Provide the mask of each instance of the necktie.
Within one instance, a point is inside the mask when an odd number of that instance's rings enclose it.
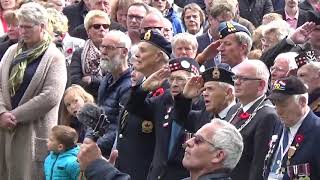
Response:
[[[276,158],[272,167],[271,172],[272,172],[276,173],[277,169],[279,169],[281,166],[282,159],[283,155],[287,152],[285,151],[288,145],[289,137],[289,135],[290,129],[286,127],[283,129],[282,146],[278,146],[280,147],[278,150]]]
[[[174,121],[172,121],[171,132],[169,144],[168,155],[168,159],[169,159],[173,150],[173,148],[176,143],[176,141],[179,135],[181,130],[182,130],[182,127]]]
[[[232,124],[236,126],[237,123],[241,120],[240,115],[242,112],[243,114],[243,108],[240,108],[237,112],[237,113],[231,122]]]

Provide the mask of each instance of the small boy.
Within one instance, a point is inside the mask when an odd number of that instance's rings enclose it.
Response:
[[[50,153],[46,158],[44,164],[44,169],[46,180],[77,180],[79,176],[80,172],[80,167],[77,161],[77,155],[79,151],[79,147],[76,143],[78,139],[77,132],[73,128],[66,126],[62,125],[58,125],[53,127],[49,135],[49,139],[47,143],[47,146]]]

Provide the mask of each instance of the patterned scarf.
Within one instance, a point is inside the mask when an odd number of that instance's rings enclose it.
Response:
[[[85,76],[89,75],[102,74],[100,68],[100,52],[98,48],[93,44],[92,40],[88,39],[90,40],[87,40],[84,46],[83,51],[81,55],[82,66],[82,70],[84,75]]]
[[[9,87],[11,97],[13,97],[19,88],[23,81],[24,74],[27,67],[32,61],[36,59],[42,54],[46,51],[51,41],[51,38],[48,33],[45,33],[44,36],[43,40],[41,41],[37,47],[31,49],[27,49],[25,44],[23,40],[19,42],[18,43],[17,49],[14,55],[14,58],[10,66]]]

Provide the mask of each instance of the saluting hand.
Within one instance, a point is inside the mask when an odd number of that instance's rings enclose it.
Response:
[[[183,96],[190,99],[200,96],[202,92],[204,89],[204,81],[201,76],[195,76],[191,78],[186,84],[183,91]]]
[[[144,90],[149,91],[153,91],[159,88],[163,83],[169,76],[171,72],[170,73],[170,68],[167,66],[165,66],[159,70],[155,72],[151,75],[143,82],[142,87]]]
[[[200,64],[203,64],[205,61],[213,58],[219,53],[218,48],[221,44],[221,42],[222,41],[218,40],[211,43],[211,44],[204,49],[202,53],[201,53],[196,57],[196,61]]]
[[[310,35],[312,31],[316,28],[316,26],[314,22],[306,22],[301,26],[296,29],[290,36],[290,39],[296,44],[303,44],[307,42],[310,38]]]

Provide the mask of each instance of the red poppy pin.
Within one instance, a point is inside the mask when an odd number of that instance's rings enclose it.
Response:
[[[295,137],[295,142],[299,144],[303,142],[304,138],[305,137],[301,134],[297,134]]]
[[[69,54],[71,54],[73,51],[73,49],[71,48],[69,48],[65,51]]]
[[[240,114],[240,119],[243,120],[247,120],[250,116],[250,114],[246,112],[244,112]]]
[[[155,96],[159,96],[163,94],[164,94],[164,89],[162,88],[157,89],[155,92],[154,92],[152,96],[155,97]]]

